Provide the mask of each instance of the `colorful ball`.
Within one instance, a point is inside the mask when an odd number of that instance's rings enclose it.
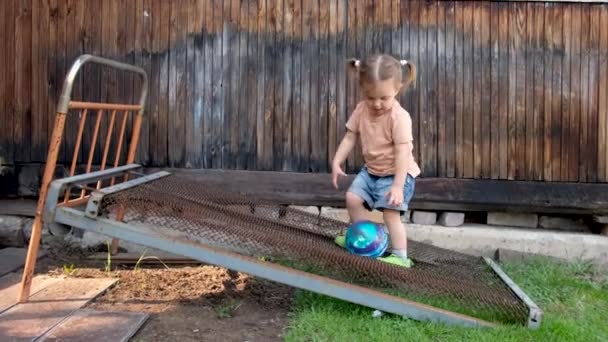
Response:
[[[351,253],[362,256],[366,256],[374,258],[381,256],[386,250],[388,246],[388,235],[384,229],[383,225],[378,224],[370,221],[360,221],[352,223],[347,229],[346,234],[346,249]]]

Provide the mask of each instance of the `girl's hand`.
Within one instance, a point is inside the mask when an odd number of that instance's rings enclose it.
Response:
[[[387,196],[389,205],[394,206],[401,206],[403,203],[403,187],[396,186],[392,186],[390,190],[386,195]]]
[[[338,165],[334,164],[332,167],[332,181],[335,189],[338,189],[338,177],[341,176],[347,176],[343,171],[340,166],[338,163]]]

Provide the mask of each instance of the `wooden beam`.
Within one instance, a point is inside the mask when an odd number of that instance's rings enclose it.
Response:
[[[415,197],[410,204],[410,208],[415,209],[483,211],[513,211],[547,213],[590,214],[608,213],[608,184],[559,183],[519,181],[460,179],[447,178],[417,178]],[[202,170],[168,169],[173,173],[207,183],[211,186],[221,186],[222,189],[253,195],[259,200],[288,205],[304,205],[344,207],[344,192],[354,178],[354,174],[340,180],[340,191],[331,187],[331,174],[257,171]]]

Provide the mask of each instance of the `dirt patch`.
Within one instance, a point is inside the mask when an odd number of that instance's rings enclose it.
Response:
[[[140,268],[112,266],[118,268],[106,273],[103,264],[86,262],[81,258],[77,259],[55,254],[40,263],[39,272],[76,277],[94,278],[111,276],[119,278],[119,282],[88,306],[100,310],[136,311],[150,313],[150,318],[131,341],[280,341],[287,324],[293,289],[283,285],[214,266],[200,265],[182,267],[173,265],[168,268]]]

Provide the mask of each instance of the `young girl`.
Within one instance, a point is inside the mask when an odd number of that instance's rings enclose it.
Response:
[[[346,205],[352,222],[366,219],[366,210],[376,209],[382,211],[384,221],[389,230],[392,252],[389,256],[378,259],[401,266],[411,267],[412,263],[407,254],[407,238],[405,226],[401,222],[400,216],[408,210],[408,204],[414,194],[415,178],[421,173],[413,155],[413,138],[411,116],[396,100],[396,96],[415,79],[416,70],[414,65],[404,60],[400,61],[388,55],[376,55],[363,60],[348,60],[348,67],[357,73],[364,100],[357,105],[352,115],[346,124],[347,132],[340,144],[332,163],[332,178],[334,187],[338,188],[337,182],[338,176],[345,176],[341,166],[355,145],[357,138],[360,139],[365,165],[356,177],[346,194]],[[338,236],[335,242],[344,248],[345,236]]]

